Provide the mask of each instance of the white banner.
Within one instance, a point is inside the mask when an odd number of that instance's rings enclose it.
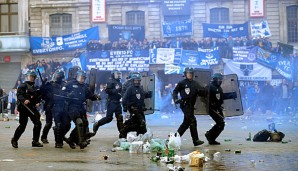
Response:
[[[252,17],[264,17],[264,0],[249,0],[249,16]]]
[[[250,24],[251,30],[251,35],[254,37],[269,37],[271,36],[271,32],[269,28],[268,22],[264,20],[265,21],[263,21],[259,23],[255,23],[251,22]]]
[[[91,21],[94,22],[105,22],[106,20],[106,0],[91,0]]]
[[[159,48],[157,49],[156,64],[172,64],[174,63],[175,49],[173,48]]]
[[[233,60],[223,59],[224,63],[225,63],[224,68],[224,75],[233,74],[237,74],[239,80],[252,81],[264,81],[271,80],[272,78],[272,70],[261,65],[257,63],[246,63],[234,62]]]

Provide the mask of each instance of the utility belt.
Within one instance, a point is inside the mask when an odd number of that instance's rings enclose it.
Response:
[[[107,97],[107,102],[120,103],[120,100],[112,100],[108,98]]]

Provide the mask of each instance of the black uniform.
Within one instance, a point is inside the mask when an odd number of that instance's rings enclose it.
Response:
[[[41,86],[40,88],[42,93],[42,99],[43,99],[45,103],[44,104],[44,109],[46,117],[46,123],[43,129],[41,137],[41,141],[44,143],[49,143],[47,139],[48,134],[50,129],[51,129],[53,120],[53,117],[51,109],[52,109],[52,101],[51,96],[52,96],[50,91],[49,90],[51,87],[51,82],[47,82],[46,84]]]
[[[121,97],[122,85],[120,81],[120,79],[110,78],[107,84],[106,91],[107,95],[108,93],[107,104],[107,112],[106,117],[103,118],[94,124],[93,129],[94,133],[96,133],[99,127],[106,124],[111,122],[113,119],[113,114],[115,113],[117,120],[117,128],[120,133],[123,127],[123,122],[122,109],[120,101]]]
[[[224,129],[225,125],[223,113],[223,109],[222,105],[224,100],[228,99],[232,99],[237,97],[236,93],[235,92],[227,93],[223,93],[223,91],[221,87],[214,81],[212,81],[209,85],[209,114],[216,123],[209,131],[205,134],[207,139],[209,142],[209,144],[216,145],[220,144],[220,143],[215,141],[215,140],[220,134]]]
[[[121,89],[121,94],[123,97],[125,93],[129,87],[133,85],[133,83],[132,79],[128,79],[127,81],[123,83],[122,90]]]
[[[68,99],[68,104],[67,109],[69,117],[76,125],[75,130],[74,128],[70,135],[69,142],[74,143],[72,142],[77,142],[80,147],[83,148],[87,145],[86,140],[86,129],[88,126],[88,122],[86,114],[86,100],[89,99],[94,100],[98,100],[98,96],[93,94],[90,90],[84,82],[84,84],[80,84],[77,80],[73,80],[67,83],[66,83],[65,87],[61,88],[66,92],[67,92]]]
[[[19,115],[19,125],[16,130],[12,139],[12,144],[16,149],[17,147],[17,142],[25,130],[28,121],[28,117],[30,118],[34,125],[33,130],[33,137],[32,146],[35,147],[43,147],[41,146],[43,145],[38,142],[39,140],[41,128],[42,125],[40,119],[40,114],[36,108],[36,104],[40,103],[41,98],[41,94],[37,86],[33,85],[35,84],[34,82],[26,81],[27,82],[21,84],[18,88],[17,90],[18,110],[20,114]],[[26,108],[24,103],[26,99],[30,101],[31,102],[26,105],[29,109]]]
[[[128,132],[135,131],[137,132],[137,136],[139,134],[144,134],[147,132],[146,125],[145,114],[144,116],[145,106],[144,100],[146,97],[145,98],[145,93],[142,88],[143,87],[137,86],[130,86],[127,90],[124,96],[122,101],[123,109],[126,112],[128,110],[130,114],[130,119],[126,121],[125,121],[122,133],[120,134],[120,138],[126,138]]]
[[[197,129],[197,123],[196,119],[194,115],[194,106],[196,102],[197,96],[202,94],[202,87],[196,81],[187,79],[184,79],[178,83],[173,92],[173,96],[177,104],[178,97],[178,93],[180,94],[181,98],[180,107],[182,110],[184,114],[184,119],[177,132],[182,136],[188,128],[190,128],[190,132],[193,140],[193,142],[196,146],[198,141],[199,141]]]
[[[54,131],[56,146],[58,145],[58,144],[62,146],[63,144],[63,138],[66,132],[70,127],[70,120],[65,110],[65,103],[66,99],[64,98],[67,94],[63,91],[62,90],[63,85],[64,87],[65,82],[61,81],[49,81],[42,90],[43,93],[47,100],[45,101],[50,104],[49,107],[49,111],[52,116],[53,116],[55,123]],[[41,136],[42,139],[44,134],[45,135],[46,126],[44,127],[42,138]],[[47,131],[52,127],[50,125],[50,127]],[[52,117],[51,120],[52,122]]]

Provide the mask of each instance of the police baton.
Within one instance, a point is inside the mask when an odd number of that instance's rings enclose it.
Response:
[[[45,83],[42,77],[39,69],[37,69],[39,76],[43,85],[45,84]]]
[[[34,116],[36,115],[34,113],[27,105],[20,101],[21,104]]]

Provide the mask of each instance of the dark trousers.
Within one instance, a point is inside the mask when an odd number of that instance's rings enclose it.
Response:
[[[16,103],[14,102],[12,102],[10,107],[11,113],[11,114],[15,114],[15,109]]]
[[[111,122],[113,119],[114,112],[117,119],[117,127],[119,132],[121,132],[123,128],[123,123],[122,108],[120,102],[108,102],[107,107],[107,112],[106,117],[105,117],[98,121],[96,125],[97,129],[93,129],[97,131],[98,127],[99,127],[106,124]]]
[[[74,142],[81,143],[85,141],[86,134],[88,127],[88,122],[86,114],[86,110],[84,106],[82,105],[71,105],[68,107],[69,111],[69,119],[74,122],[76,126],[75,127],[70,134],[70,141]],[[78,122],[78,118],[81,121],[83,122]],[[65,129],[69,129],[68,128],[67,124]]]
[[[212,108],[209,108],[209,114],[213,120],[214,120],[216,124],[208,131],[209,135],[211,141],[215,141],[215,140],[220,134],[224,129],[225,125],[223,113],[221,108],[219,107],[214,108],[216,107]]]
[[[40,114],[35,107],[30,107],[31,111],[35,114],[34,115],[25,108],[23,107],[19,107],[19,125],[16,130],[14,134],[13,139],[17,142],[25,130],[28,122],[28,118],[30,118],[30,119],[34,125],[33,130],[33,141],[34,141],[38,142],[39,140],[41,128],[42,125],[40,119]]]
[[[146,125],[145,115],[144,114],[143,109],[138,109],[136,110],[129,110],[131,118],[126,121],[125,122],[123,126],[123,130],[120,134],[119,138],[126,138],[128,132],[136,131],[138,136],[140,134],[145,134],[147,132]]]
[[[55,125],[54,130],[55,139],[56,143],[63,143],[63,138],[67,132],[65,132],[69,130],[68,129],[67,127],[70,127],[70,120],[68,116],[65,112],[65,107],[63,102],[60,102],[63,104],[54,104],[52,109],[52,113],[54,118]]]
[[[53,121],[53,117],[51,109],[51,106],[46,105],[45,107],[46,123],[43,129],[41,138],[43,139],[47,139],[48,134],[50,129],[51,129]]]
[[[185,106],[181,106],[181,108],[184,114],[184,118],[182,123],[178,129],[177,133],[178,132],[181,137],[189,127],[191,135],[193,142],[199,140],[198,135],[197,127],[197,123],[196,119],[194,115],[194,107],[190,105],[183,105]]]

